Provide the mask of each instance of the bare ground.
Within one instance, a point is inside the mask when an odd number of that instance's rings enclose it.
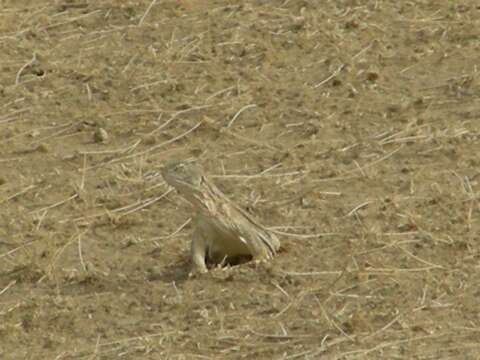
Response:
[[[145,1],[52,1],[3,0],[0,17],[0,351],[1,359],[472,359],[480,358],[480,226],[479,222],[480,84],[478,72],[480,45],[480,8],[477,1],[416,0],[412,1]],[[267,226],[283,233],[283,252],[269,264],[258,267],[248,264],[189,279],[190,208],[162,182],[159,170],[166,160],[191,157],[202,162],[216,183],[236,201],[257,214]]]

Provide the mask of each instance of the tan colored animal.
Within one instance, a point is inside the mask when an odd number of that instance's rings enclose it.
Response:
[[[280,243],[277,237],[263,226],[249,214],[237,206],[212,183],[206,177],[202,167],[197,162],[172,162],[162,169],[162,174],[166,182],[177,190],[179,194],[191,204],[196,212],[193,237],[191,245],[191,254],[194,268],[194,272],[206,272],[208,263],[218,264],[234,262],[240,259],[250,258],[254,260],[265,260],[270,259],[276,254],[280,247]]]

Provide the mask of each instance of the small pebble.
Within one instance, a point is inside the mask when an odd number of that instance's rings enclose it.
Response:
[[[47,153],[49,152],[49,148],[47,144],[43,143],[39,144],[36,148],[36,150],[42,153]]]
[[[104,143],[108,141],[108,134],[106,130],[102,128],[98,128],[94,133],[94,141],[97,143]]]

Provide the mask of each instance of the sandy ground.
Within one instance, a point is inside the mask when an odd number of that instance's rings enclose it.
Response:
[[[0,3],[0,358],[7,359],[478,359],[480,355],[480,226],[479,222],[480,84],[478,73],[480,46],[480,8],[477,1],[416,0],[268,1],[222,1],[7,0]],[[201,162],[215,183],[234,200],[257,215],[266,226],[282,232],[283,251],[271,263],[257,267],[247,264],[188,279],[191,208],[174,192],[170,193],[159,172],[166,160],[192,158]]]

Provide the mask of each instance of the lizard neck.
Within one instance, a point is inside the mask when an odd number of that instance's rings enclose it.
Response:
[[[218,202],[222,201],[222,197],[218,195],[222,192],[220,192],[213,184],[205,183],[199,187],[185,194],[185,198],[190,202],[195,209],[205,215],[210,216],[215,216],[218,212],[217,207]]]

